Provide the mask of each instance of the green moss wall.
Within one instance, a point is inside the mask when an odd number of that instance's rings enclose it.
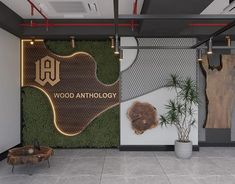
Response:
[[[109,109],[98,117],[79,135],[71,137],[67,137],[59,133],[54,127],[52,110],[49,102],[46,96],[40,91],[31,87],[22,87],[22,140],[23,144],[33,144],[34,139],[38,139],[41,145],[47,145],[53,147],[69,148],[88,147],[102,148],[103,147],[117,147],[119,144],[119,106]],[[110,47],[110,41],[82,41],[76,42],[76,46],[73,50],[69,41],[46,41],[45,43],[48,48],[53,52],[60,55],[69,55],[78,51],[86,52],[93,56],[97,63],[97,76],[100,81],[106,84],[114,83],[119,78],[119,60],[113,53],[113,51]]]

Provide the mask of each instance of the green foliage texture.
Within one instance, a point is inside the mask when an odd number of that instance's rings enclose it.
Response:
[[[29,87],[22,87],[22,141],[24,145],[32,144],[35,139],[37,139],[41,145],[47,145],[53,147],[69,148],[88,147],[98,148],[117,147],[119,144],[119,105],[108,110],[92,121],[88,127],[80,134],[72,137],[65,136],[59,133],[54,126],[52,110],[48,99],[42,92],[35,88]],[[119,62],[113,53],[113,51],[110,47],[110,41],[82,41],[76,42],[76,47],[72,49],[69,41],[46,41],[46,45],[53,53],[61,55],[69,55],[75,52],[86,52],[93,56],[97,63],[97,76],[100,81],[106,84],[110,84],[118,80],[119,74]]]

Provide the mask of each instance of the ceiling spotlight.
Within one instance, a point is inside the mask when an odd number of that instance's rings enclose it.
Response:
[[[116,33],[115,38],[115,49],[114,54],[118,55],[119,53],[119,44],[118,35]]]
[[[75,37],[74,36],[70,36],[71,40],[71,44],[72,48],[75,48]]]
[[[115,45],[115,41],[113,36],[110,37],[111,41],[111,48],[114,48],[115,47],[114,43]]]
[[[200,49],[196,52],[198,52],[198,61],[202,61],[202,49]]]
[[[231,47],[231,37],[230,36],[226,36],[225,38],[227,42],[227,46],[230,47]]]
[[[208,45],[208,49],[207,54],[210,54],[208,55],[213,54],[212,47],[212,36],[209,40]]]
[[[34,40],[33,38],[30,42],[31,45],[34,45]]]

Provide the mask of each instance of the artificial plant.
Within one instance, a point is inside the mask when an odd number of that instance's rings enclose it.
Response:
[[[166,111],[166,113],[160,116],[160,124],[165,126],[169,125],[173,125],[177,128],[178,136],[178,141],[181,142],[189,142],[189,136],[191,129],[192,126],[196,124],[195,113],[196,113],[195,108],[198,104],[198,96],[196,82],[191,79],[192,78],[181,79],[178,75],[174,74],[173,73],[167,83],[167,87],[171,90],[174,90],[176,94],[175,98],[169,100],[168,104],[165,105]]]

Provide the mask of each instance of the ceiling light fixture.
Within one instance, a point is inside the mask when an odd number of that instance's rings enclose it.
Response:
[[[30,42],[31,45],[34,45],[34,40],[33,38]]]
[[[225,38],[227,42],[227,46],[230,47],[231,47],[231,37],[227,35]]]
[[[119,61],[122,61],[123,59],[123,49],[120,49],[119,52]]]
[[[71,44],[72,48],[75,48],[75,37],[74,36],[70,36],[71,40]]]
[[[113,36],[108,37],[111,39],[111,48],[114,48],[115,47],[114,43],[115,45],[115,41]]]
[[[207,54],[209,55],[213,54],[212,47],[212,38],[213,40],[212,36],[209,40],[208,45],[208,49]]]
[[[116,33],[115,38],[115,49],[114,54],[118,55],[119,53],[119,44],[118,35]]]
[[[197,50],[198,54],[198,61],[202,61],[202,49],[199,49]]]

